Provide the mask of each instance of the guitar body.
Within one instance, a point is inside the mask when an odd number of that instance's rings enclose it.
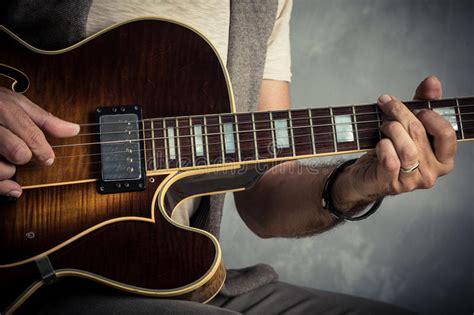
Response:
[[[170,187],[189,176],[204,174],[206,169],[180,173],[169,171],[148,174],[146,188],[141,191],[106,194],[98,193],[96,180],[98,172],[97,146],[57,147],[56,156],[73,155],[77,157],[72,164],[68,159],[57,159],[51,168],[37,168],[34,163],[19,168],[15,178],[25,189],[19,200],[0,200],[0,311],[7,309],[13,311],[50,278],[40,274],[37,262],[47,263],[47,256],[57,277],[72,276],[87,278],[124,291],[148,296],[183,299],[204,302],[212,298],[223,285],[225,274],[220,247],[216,239],[207,232],[177,224],[170,219],[173,209],[167,206],[165,194]],[[89,132],[81,141],[95,143],[94,115],[98,106],[141,105],[143,118],[232,112],[233,100],[228,75],[213,47],[199,34],[187,27],[163,20],[138,20],[114,27],[67,49],[53,52],[41,51],[25,44],[5,29],[0,30],[0,85],[19,92],[60,118],[81,124],[87,124],[80,133]],[[51,140],[54,145],[65,145],[78,140]],[[205,188],[201,187],[199,193],[206,193]]]

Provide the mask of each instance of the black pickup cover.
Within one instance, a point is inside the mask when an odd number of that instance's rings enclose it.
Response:
[[[142,121],[141,108],[137,105],[128,105],[126,106],[100,107],[96,109],[99,133],[101,166],[101,170],[100,177],[98,181],[98,191],[102,194],[145,190],[146,182],[146,167],[144,153],[143,133],[141,129]]]

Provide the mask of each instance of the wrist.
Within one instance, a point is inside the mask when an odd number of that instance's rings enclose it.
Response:
[[[334,185],[331,194],[334,206],[343,213],[356,212],[360,210],[384,196],[368,189],[366,189],[368,183],[364,182],[360,169],[360,165],[352,164],[343,170],[335,179]]]

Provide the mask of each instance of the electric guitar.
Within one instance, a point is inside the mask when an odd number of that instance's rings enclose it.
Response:
[[[0,85],[23,94],[59,117],[82,125],[80,135],[66,139],[49,139],[57,157],[53,166],[44,168],[34,162],[18,168],[15,179],[24,189],[20,199],[2,198],[0,204],[0,311],[13,312],[40,287],[67,276],[82,277],[126,292],[160,298],[171,298],[205,302],[217,294],[224,283],[225,275],[221,249],[216,238],[206,231],[182,225],[170,219],[175,207],[168,202],[165,194],[172,189],[181,191],[179,203],[188,198],[245,189],[248,183],[233,176],[244,167],[310,157],[359,152],[372,150],[381,138],[379,128],[382,118],[376,104],[250,113],[236,113],[228,72],[211,43],[199,32],[187,26],[163,19],[141,19],[114,26],[61,51],[44,51],[31,46],[0,25]],[[433,101],[410,101],[404,103],[411,109],[427,108],[440,113],[453,125],[459,141],[474,139],[474,96]]]

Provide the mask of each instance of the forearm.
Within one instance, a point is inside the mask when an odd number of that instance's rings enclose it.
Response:
[[[317,166],[313,165],[307,165],[293,161],[281,164],[266,172],[253,188],[235,194],[236,205],[240,215],[251,230],[262,238],[277,237],[295,237],[324,232],[340,222],[327,210],[323,208],[321,200],[323,188],[326,180],[334,166],[324,165]],[[357,193],[346,194],[345,191],[352,191],[349,179],[350,175],[350,167],[336,181],[336,188],[333,197],[337,206],[340,211],[354,211],[371,201],[356,194]]]

